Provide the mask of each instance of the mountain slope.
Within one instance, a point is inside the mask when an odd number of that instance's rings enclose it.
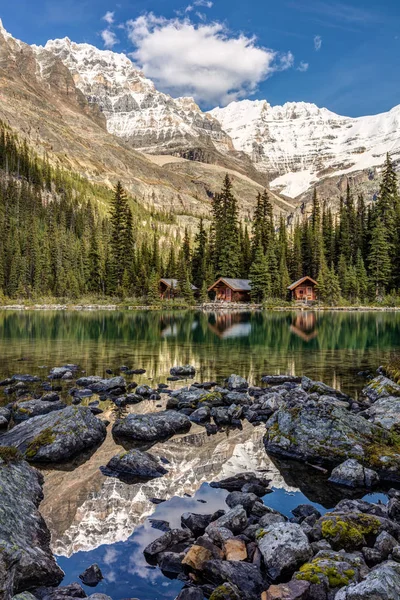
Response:
[[[342,117],[324,108],[319,108],[314,104],[290,102],[282,106],[271,106],[268,102],[244,100],[240,102],[234,102],[224,108],[216,108],[209,112],[214,117],[219,120],[222,126],[231,137],[235,148],[246,152],[259,170],[269,174],[271,188],[289,197],[294,198],[307,191],[311,186],[327,177],[338,177],[381,166],[388,151],[395,160],[400,160],[400,105],[383,114],[356,118]]]
[[[210,209],[210,196],[221,188],[223,173],[206,171],[203,164],[197,162],[194,172],[187,173],[183,166],[177,173],[167,165],[157,165],[143,154],[134,150],[127,142],[108,132],[106,118],[97,104],[88,102],[84,94],[76,87],[72,73],[55,55],[43,49],[34,48],[15,39],[7,33],[0,21],[0,118],[31,143],[37,151],[48,155],[53,163],[82,174],[92,181],[111,185],[120,179],[128,190],[142,204],[162,211],[208,217]],[[244,214],[253,210],[257,193],[263,189],[262,185],[233,170],[233,184],[235,192],[241,200],[241,208]]]

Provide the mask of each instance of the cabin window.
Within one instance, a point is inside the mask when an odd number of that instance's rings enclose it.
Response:
[[[308,287],[307,290],[307,295],[312,295],[312,287]]]

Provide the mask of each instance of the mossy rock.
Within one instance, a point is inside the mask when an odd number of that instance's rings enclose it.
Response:
[[[313,584],[327,583],[330,588],[337,588],[346,586],[355,581],[356,570],[349,568],[343,569],[339,567],[344,564],[344,558],[338,556],[338,563],[336,566],[334,558],[327,559],[322,557],[320,558],[316,557],[312,561],[301,566],[299,571],[296,575],[296,579],[307,581]]]
[[[321,529],[322,537],[328,541],[334,549],[338,550],[342,549],[350,551],[361,547],[367,545],[367,539],[377,535],[381,527],[381,521],[377,518],[371,515],[361,513],[345,515],[336,515],[332,513],[327,513],[323,518],[321,525]]]
[[[242,600],[242,596],[239,590],[235,585],[228,583],[224,583],[216,588],[210,596],[209,600]]]

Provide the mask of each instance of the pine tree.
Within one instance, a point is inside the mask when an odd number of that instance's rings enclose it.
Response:
[[[232,184],[228,175],[226,175],[221,193],[216,195],[213,200],[213,223],[215,234],[215,269],[217,277],[236,277],[240,275],[239,242],[238,212],[236,199],[232,192]]]
[[[192,277],[193,285],[200,289],[204,280],[206,279],[207,261],[207,252],[208,240],[207,233],[204,228],[203,219],[200,218],[199,229],[195,236],[194,249],[192,259]]]
[[[382,297],[386,290],[389,281],[391,269],[390,248],[387,238],[387,230],[383,221],[381,218],[377,218],[375,224],[372,234],[369,257],[369,276],[374,289],[374,294],[377,299]]]
[[[254,260],[250,268],[249,277],[251,285],[251,293],[250,291],[251,299],[255,302],[261,302],[269,296],[271,292],[271,278],[266,258],[264,254],[261,239],[260,241],[255,256]]]

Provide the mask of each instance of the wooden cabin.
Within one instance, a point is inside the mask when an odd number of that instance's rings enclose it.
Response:
[[[291,299],[295,301],[312,302],[317,301],[317,282],[309,276],[306,276],[291,284],[288,288],[291,294]]]
[[[160,299],[172,299],[179,296],[179,283],[177,279],[169,278],[161,278],[159,284]],[[199,289],[193,285],[190,286],[195,294]]]
[[[249,280],[243,279],[230,278],[220,277],[208,290],[210,296],[215,295],[214,299],[218,301],[233,302],[250,302],[251,298],[250,296],[251,284]]]

